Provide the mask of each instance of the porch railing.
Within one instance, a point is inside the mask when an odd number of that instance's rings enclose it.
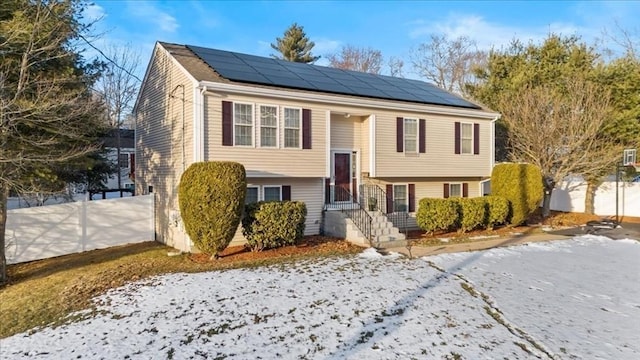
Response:
[[[335,209],[338,209],[351,219],[355,225],[369,242],[373,244],[372,230],[372,217],[352,195],[345,187],[329,185],[326,190],[327,194],[325,203]]]
[[[359,188],[359,201],[368,211],[379,211],[387,217],[402,234],[408,235],[408,222],[409,216],[406,208],[408,204],[402,204],[396,201],[381,188],[374,184],[362,184]]]

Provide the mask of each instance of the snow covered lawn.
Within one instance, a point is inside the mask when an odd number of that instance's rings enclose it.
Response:
[[[638,359],[640,354],[640,243],[632,240],[613,241],[603,237],[587,236],[569,240],[469,253],[448,254],[413,260],[392,256],[383,257],[370,249],[357,257],[303,261],[288,265],[204,273],[167,275],[116,289],[97,299],[99,314],[84,320],[54,329],[46,328],[32,334],[20,334],[0,341],[0,358],[158,359],[162,358],[313,359],[527,359],[531,358]]]

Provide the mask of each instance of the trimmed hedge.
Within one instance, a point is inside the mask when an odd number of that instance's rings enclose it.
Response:
[[[484,225],[486,208],[485,201],[483,198],[449,198],[448,200],[457,205],[458,216],[456,224],[459,231],[464,232],[470,231],[479,226]]]
[[[509,215],[510,207],[509,201],[505,197],[495,196],[486,196],[482,198],[485,202],[486,206],[485,227],[490,230],[491,230],[497,225],[506,223],[508,215]]]
[[[418,210],[416,214],[416,222],[421,229],[429,233],[433,233],[439,230],[447,230],[454,226],[457,222],[458,216],[458,208],[456,204],[448,199],[432,198],[424,198],[420,200]]]
[[[244,167],[240,163],[230,162],[199,162],[191,165],[182,175],[178,189],[180,210],[185,229],[190,238],[199,250],[214,257],[228,246],[237,230],[240,220],[246,193],[246,175]]]
[[[246,205],[245,212],[242,222],[243,227],[242,231],[249,245],[253,251],[261,251],[261,250],[295,244],[295,242],[303,237],[305,228],[305,223],[307,211],[305,203],[297,201],[271,201],[269,202],[260,202]]]
[[[543,196],[543,181],[541,171],[537,166],[530,164],[505,163],[497,165],[493,168],[491,182],[492,194],[506,198],[511,203],[511,212],[508,221],[513,225],[519,225],[525,222],[528,216],[538,208]]]

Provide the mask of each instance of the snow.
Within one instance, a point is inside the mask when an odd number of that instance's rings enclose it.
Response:
[[[603,237],[585,236],[568,240],[468,253],[446,254],[410,260],[393,253],[385,256],[370,249],[357,256],[311,260],[260,268],[160,276],[112,290],[95,300],[98,312],[91,314],[85,311],[83,320],[55,328],[46,328],[0,340],[0,359],[52,358],[78,358],[89,359],[208,358],[269,359],[273,358],[372,359],[446,358],[479,359],[579,358],[592,359],[640,359],[640,287],[637,280],[640,273],[640,246],[636,240],[613,241]]]

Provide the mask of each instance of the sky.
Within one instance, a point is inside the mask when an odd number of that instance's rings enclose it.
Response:
[[[588,235],[572,239],[472,252],[445,254],[411,260],[392,254],[384,257],[371,248],[354,257],[319,258],[272,266],[188,274],[184,273],[169,274],[131,283],[95,298],[96,312],[86,311],[70,315],[74,322],[57,327],[45,327],[0,340],[0,358],[7,359],[127,359],[174,358],[289,359],[638,359],[640,355],[640,322],[640,286],[636,283],[640,269],[640,242],[628,239],[614,241],[605,237]]]
[[[624,29],[639,31],[640,1],[393,1],[149,1],[98,0],[85,11],[87,21],[96,20],[93,32],[99,36],[94,43],[99,48],[127,46],[139,52],[141,65],[138,73],[143,74],[156,41],[161,41],[202,46],[269,57],[273,52],[270,46],[294,22],[302,25],[309,38],[316,43],[312,53],[322,56],[336,52],[345,44],[381,50],[385,60],[392,56],[405,60],[405,71],[409,70],[409,52],[428,40],[430,34],[438,33],[451,37],[466,36],[474,40],[481,49],[505,46],[513,39],[538,42],[551,32],[566,35],[578,35],[590,43],[601,37],[603,29],[614,30],[617,23]],[[316,64],[327,65],[326,59],[320,59]]]

